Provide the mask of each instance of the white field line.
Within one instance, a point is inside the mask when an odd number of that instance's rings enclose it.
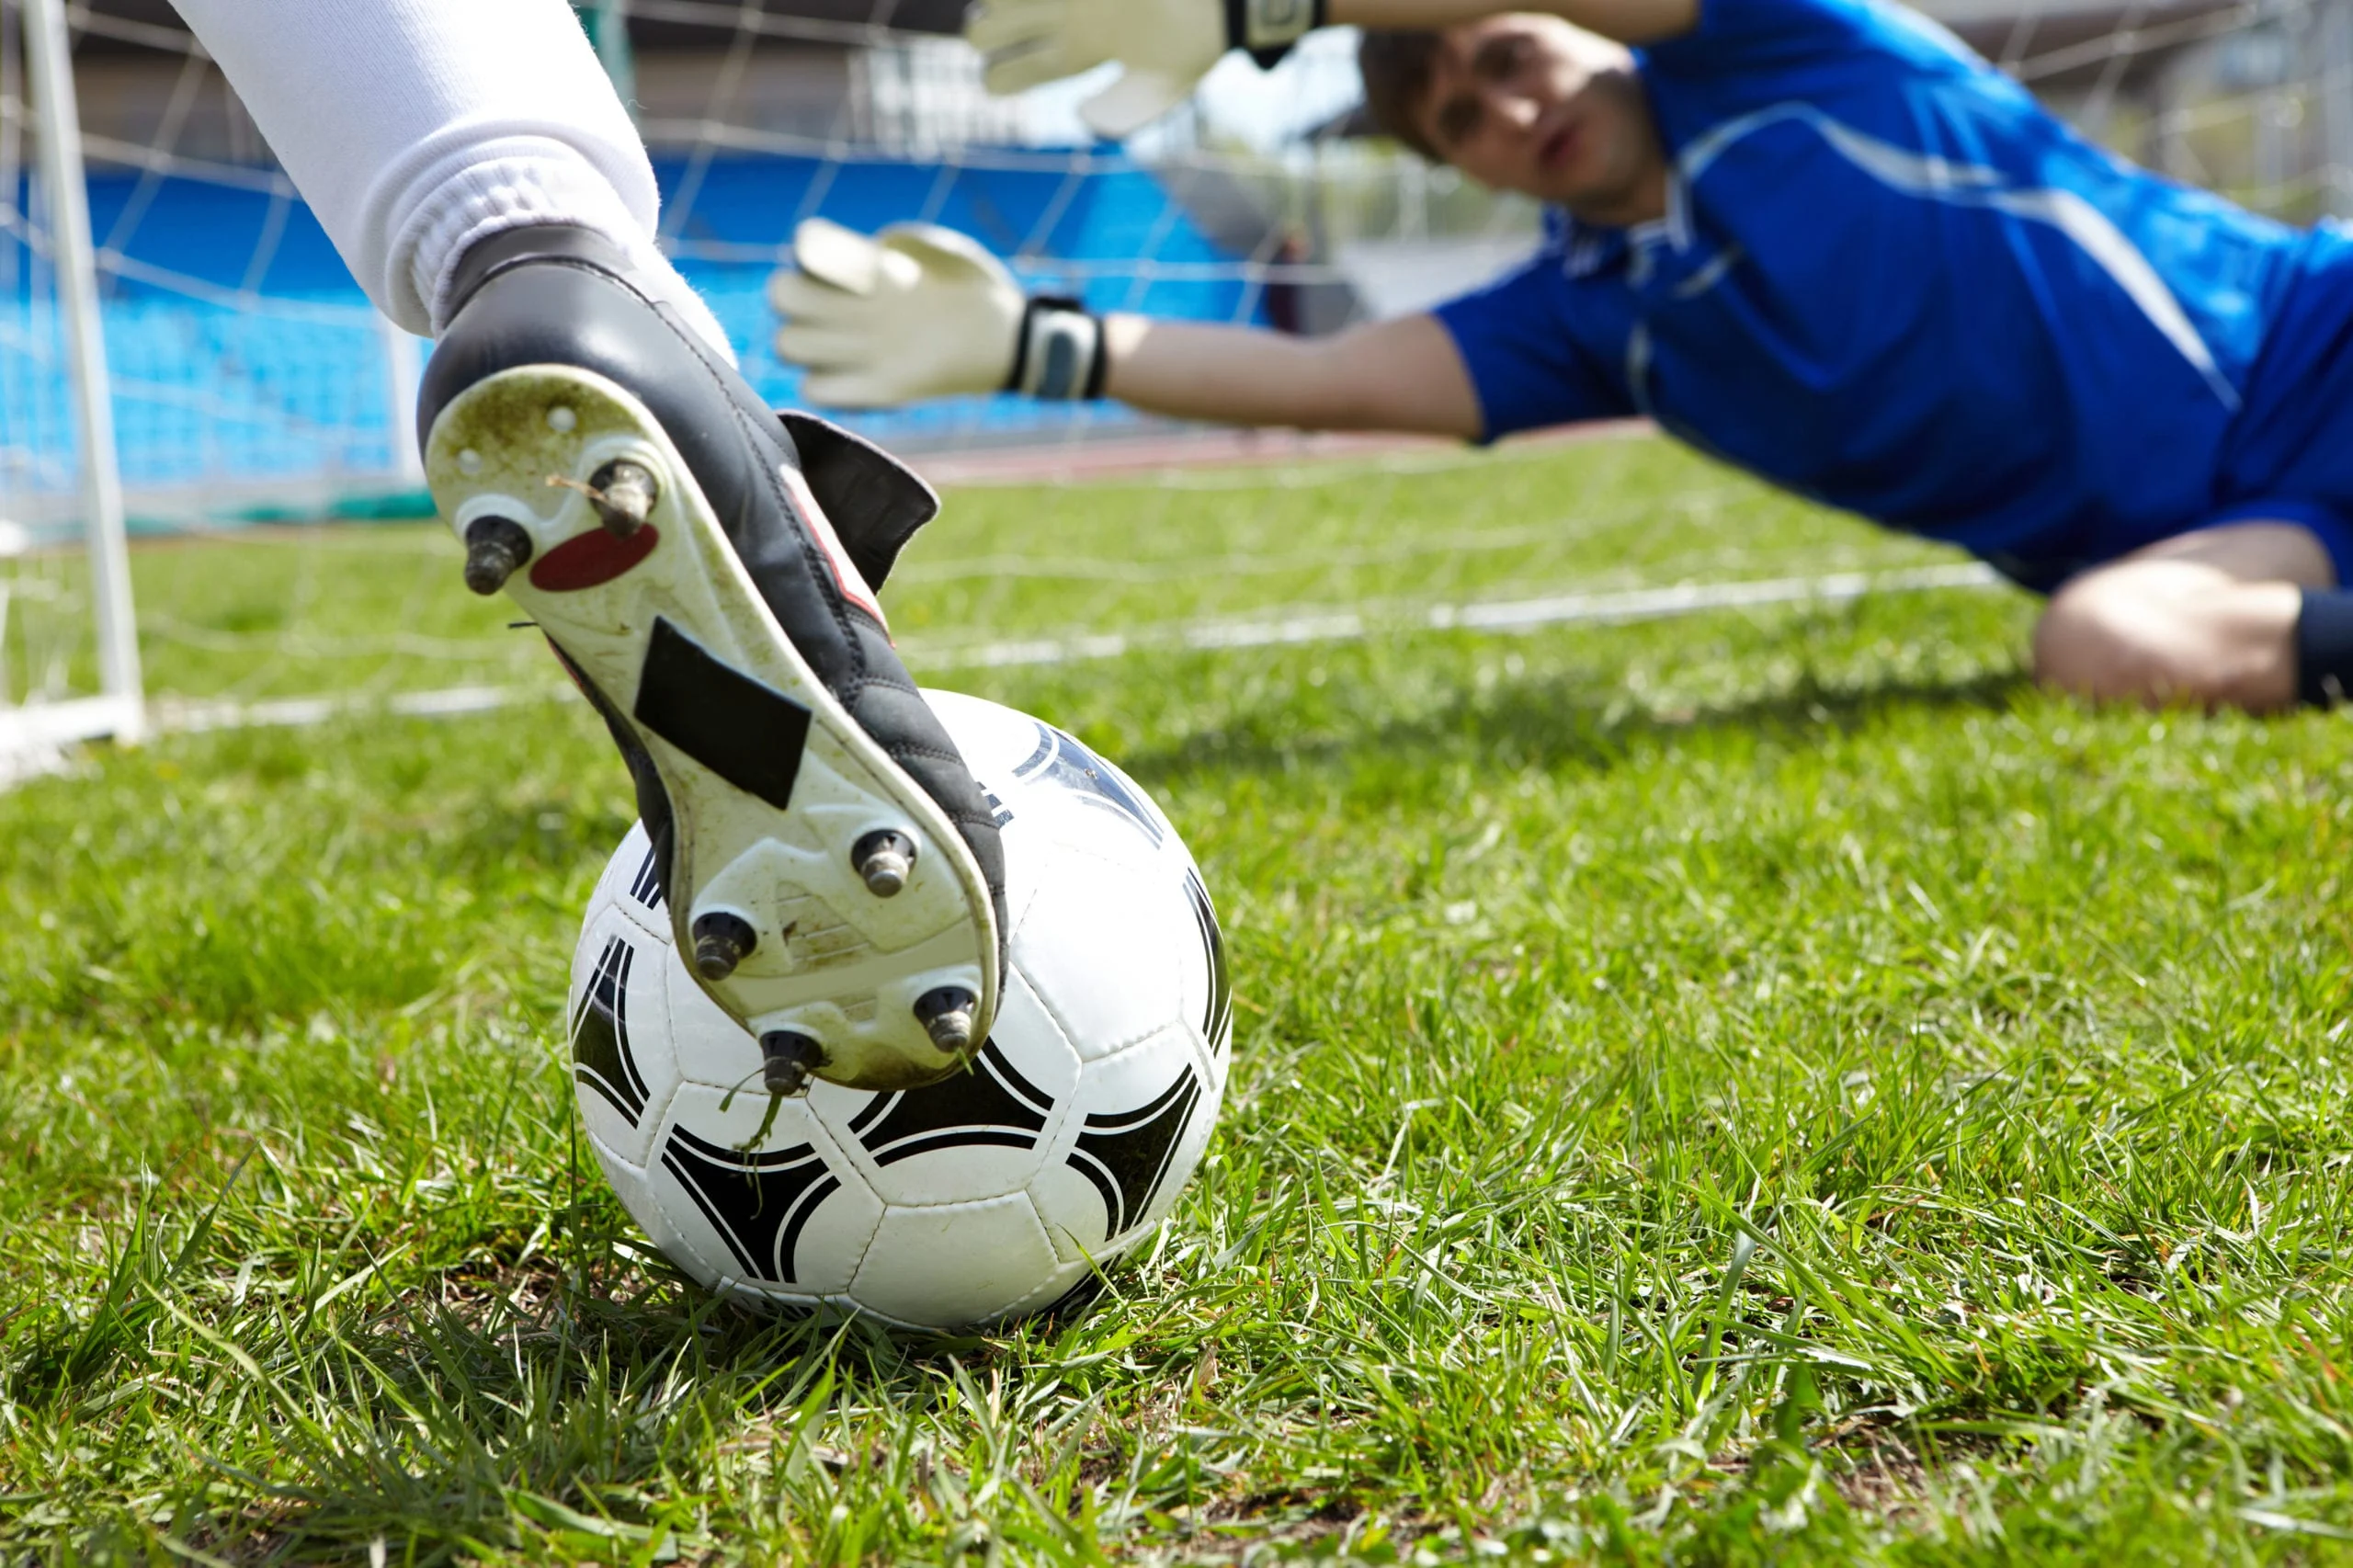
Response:
[[[1724,609],[1791,603],[1846,603],[1871,594],[1987,587],[2004,580],[1982,563],[1970,562],[1875,573],[1864,572],[1550,596],[1529,599],[1434,606],[1410,615],[1391,617],[1339,609],[1270,619],[1213,620],[1141,631],[992,642],[915,650],[914,662],[928,668],[988,668],[1057,665],[1116,657],[1138,651],[1212,651],[1356,640],[1385,631],[1461,630],[1509,634],[1563,625],[1620,623]]]
[[[382,712],[404,717],[449,717],[479,714],[525,703],[556,699],[573,694],[569,686],[545,684],[529,686],[474,686],[376,696],[334,696],[276,699],[243,703],[233,701],[158,702],[150,706],[150,720],[157,731],[188,733],[253,727],[318,725],[343,715],[363,712]]]
[[[1727,609],[1795,603],[1838,604],[1878,594],[1984,588],[2004,581],[1989,568],[1973,562],[1870,573],[1863,572],[1549,596],[1526,599],[1435,606],[1401,617],[1335,609],[1275,618],[1206,620],[1128,633],[1018,639],[904,650],[919,671],[1054,665],[1113,658],[1142,651],[1221,651],[1358,640],[1376,634],[1430,630],[1515,634],[1562,625],[1621,623]],[[149,706],[149,722],[158,731],[183,733],[251,727],[315,725],[349,713],[380,712],[406,717],[456,717],[575,696],[569,685],[523,686],[475,686],[381,696],[331,696],[256,701],[158,702]]]

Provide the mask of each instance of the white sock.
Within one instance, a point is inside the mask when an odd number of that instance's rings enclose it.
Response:
[[[646,282],[712,344],[733,358],[716,317],[654,245],[659,196],[643,146],[565,0],[174,0],[199,41],[217,62],[364,290],[392,320],[413,333],[434,333],[446,324],[447,290],[466,250],[488,235],[519,226],[560,222],[595,231],[623,249]]]

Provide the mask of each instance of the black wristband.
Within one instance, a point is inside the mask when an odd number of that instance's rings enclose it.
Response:
[[[2303,592],[2295,633],[2298,698],[2305,705],[2327,709],[2344,701],[2353,691],[2353,593],[2338,590],[2308,589]]]
[[[1108,356],[1103,347],[1102,320],[1074,297],[1039,295],[1029,300],[1017,329],[1015,359],[1003,390],[1049,401],[1093,400],[1102,396],[1108,371]]]
[[[1307,33],[1326,24],[1327,0],[1224,0],[1229,46],[1245,50],[1261,68],[1272,68]]]

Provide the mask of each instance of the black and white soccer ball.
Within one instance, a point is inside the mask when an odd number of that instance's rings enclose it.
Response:
[[[949,1329],[1049,1307],[1150,1233],[1200,1162],[1221,1104],[1231,1054],[1229,988],[1222,937],[1200,874],[1166,817],[1136,784],[1069,735],[1017,711],[967,696],[926,693],[981,783],[1002,829],[1011,937],[998,1017],[972,1070],[920,1090],[872,1093],[819,1082],[802,1100],[768,1096],[756,1041],[703,995],[676,951],[643,828],[633,826],[595,890],[573,966],[570,1016],[576,1093],[588,1137],[622,1202],[668,1258],[708,1287],[777,1302],[857,1310],[904,1326]]]

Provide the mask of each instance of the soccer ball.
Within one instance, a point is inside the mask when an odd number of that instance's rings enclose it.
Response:
[[[1199,1162],[1221,1105],[1230,1058],[1231,1013],[1222,939],[1199,872],[1166,817],[1138,786],[1069,735],[1015,710],[967,696],[925,693],[982,785],[1003,834],[1010,937],[999,1015],[972,1069],[920,1090],[867,1093],[821,1082],[798,1100],[767,1094],[758,1043],[701,993],[676,950],[646,834],[633,826],[595,890],[574,960],[569,1014],[576,1094],[586,1132],[617,1194],[664,1255],[707,1287],[773,1302],[857,1310],[902,1326],[949,1329],[1052,1306],[1152,1232]]]

